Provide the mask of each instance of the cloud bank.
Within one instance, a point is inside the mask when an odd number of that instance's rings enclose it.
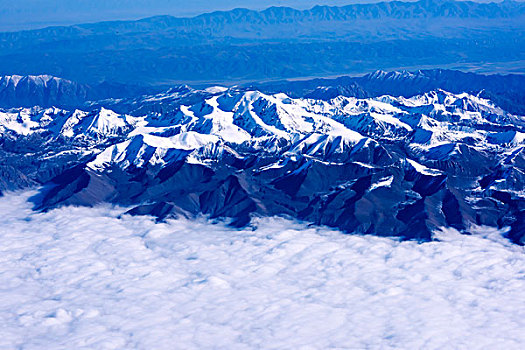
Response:
[[[203,220],[186,221],[180,220],[159,224],[146,217],[118,217],[122,210],[110,207],[86,208],[67,207],[42,214],[31,212],[27,199],[32,193],[26,192],[0,197],[1,226],[0,240],[0,348],[49,349],[83,349],[264,348],[268,349],[299,348],[494,348],[519,349],[525,342],[525,248],[506,243],[497,232],[479,229],[471,237],[449,231],[438,234],[439,241],[421,244],[384,238],[344,235],[334,230],[311,227],[295,222],[273,218],[255,220],[256,229],[235,230]]]

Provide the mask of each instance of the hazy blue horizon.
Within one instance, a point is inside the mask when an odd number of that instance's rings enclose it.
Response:
[[[193,16],[204,13],[221,10],[230,10],[234,8],[247,8],[259,10],[273,6],[287,6],[300,9],[310,8],[317,5],[341,6],[358,3],[368,3],[381,2],[377,0],[259,0],[223,0],[219,1],[207,0],[195,0],[190,3],[180,0],[112,0],[108,1],[100,0],[78,0],[74,1],[62,0],[20,0],[15,3],[11,0],[0,0],[0,31],[13,31],[31,29],[37,29],[49,26],[60,25],[69,25],[94,22],[117,20],[134,20],[158,15]]]
[[[0,0],[0,31],[14,31],[32,29],[38,29],[50,26],[63,25],[69,25],[117,20],[135,20],[158,15],[169,15],[182,17],[199,15],[203,13],[240,8],[246,8],[260,10],[273,6],[286,6],[301,9],[306,9],[318,5],[341,6],[362,3],[368,3],[387,2],[392,0],[218,0],[194,0],[190,3],[182,0],[65,0],[20,0],[15,3],[11,0]],[[501,0],[471,0],[477,2],[501,2]],[[400,0],[406,2],[411,2],[419,0]]]

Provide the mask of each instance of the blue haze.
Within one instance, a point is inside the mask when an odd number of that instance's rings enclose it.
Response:
[[[219,10],[229,10],[235,8],[263,9],[272,6],[288,6],[300,9],[305,9],[317,5],[339,6],[358,3],[365,3],[378,2],[373,0],[246,0],[195,0],[189,1],[179,0],[64,0],[0,0],[0,31],[11,31],[40,28],[53,25],[65,25],[112,20],[127,20],[138,19],[158,15],[191,16],[207,12]]]

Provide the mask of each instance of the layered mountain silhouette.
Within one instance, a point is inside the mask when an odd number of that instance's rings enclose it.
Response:
[[[361,74],[377,69],[388,70],[415,67],[446,67],[465,70],[482,69],[487,72],[513,72],[523,69],[524,53],[525,6],[523,2],[507,1],[496,3],[480,3],[465,1],[436,1],[425,0],[414,2],[390,2],[352,5],[340,7],[317,6],[309,10],[297,10],[285,7],[274,7],[261,11],[243,9],[205,14],[191,18],[179,18],[162,16],[133,21],[106,22],[65,27],[51,27],[40,30],[0,33],[0,74],[40,75],[49,74],[85,84],[95,85],[104,81],[119,83],[172,84],[177,83],[196,84],[214,82],[224,84],[288,78],[321,77],[346,74]]]
[[[489,99],[509,112],[525,114],[525,76],[516,74],[502,75],[485,75],[451,70],[435,69],[434,70],[402,71],[385,72],[378,71],[359,77],[345,76],[333,79],[316,79],[293,81],[281,81],[265,83],[252,83],[237,85],[233,88],[238,91],[257,90],[268,94],[285,93],[290,97],[328,100],[339,96],[365,98],[387,95],[409,97],[439,89],[455,93],[465,92]],[[90,110],[103,107],[123,113],[140,115],[152,112],[165,112],[177,107],[182,103],[193,103],[208,92],[185,85],[167,88],[161,86],[133,85],[126,85],[108,82],[94,85],[84,84],[61,78],[44,75],[45,76],[8,76],[0,77],[0,108],[25,107],[35,106]]]

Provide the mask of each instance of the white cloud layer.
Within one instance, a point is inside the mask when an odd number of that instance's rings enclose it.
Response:
[[[454,348],[473,349],[522,349],[525,345],[525,249],[496,238],[499,233],[467,236],[448,231],[439,235],[441,241],[422,244],[375,237],[348,236],[326,228],[314,228],[282,219],[257,219],[257,229],[233,230],[222,225],[213,225],[203,220],[156,224],[148,218],[117,217],[121,210],[105,207],[91,209],[69,207],[42,214],[32,213],[26,201],[29,193],[0,197],[1,228],[0,232],[0,349],[206,349],[211,348],[234,349],[254,348],[275,349],[377,348],[430,349]]]

